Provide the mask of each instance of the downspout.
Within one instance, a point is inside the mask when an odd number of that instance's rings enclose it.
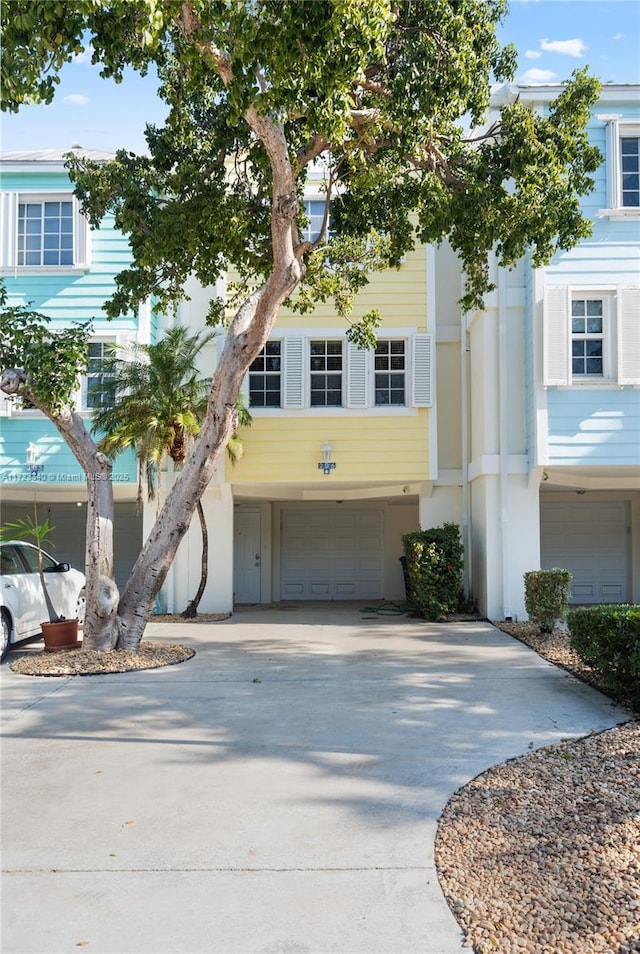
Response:
[[[467,356],[467,344],[468,340],[467,323],[467,313],[461,309],[460,322],[460,361],[461,383],[461,474],[462,538],[464,558],[464,575],[463,582],[465,595],[470,598],[473,594],[473,581],[472,558],[470,534],[470,508],[468,475],[469,453],[469,429],[468,392],[469,362]],[[461,283],[461,296],[464,292],[464,279]]]
[[[510,599],[509,545],[508,468],[508,358],[507,335],[507,297],[506,270],[498,265],[498,330],[499,340],[498,344],[499,354],[498,367],[499,387],[499,479],[501,546],[503,620],[511,620]]]

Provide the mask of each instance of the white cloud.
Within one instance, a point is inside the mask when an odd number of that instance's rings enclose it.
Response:
[[[70,94],[64,97],[64,102],[74,106],[85,106],[90,103],[90,98],[84,95],[73,93],[75,94]]]
[[[91,58],[93,54],[93,49],[92,45],[88,45],[83,51],[77,54],[73,55],[71,62],[74,64],[84,64],[91,65]]]
[[[625,38],[625,34],[620,33],[616,33],[612,38],[612,40],[616,41],[621,40]]]
[[[556,79],[557,74],[552,71],[535,68],[533,68],[526,71],[519,79],[520,82],[537,84],[535,83],[546,83],[551,82]]]
[[[542,55],[541,51],[530,50],[525,51],[525,57],[529,59],[539,59]]]
[[[556,40],[552,41],[547,39],[541,39],[541,49],[547,52],[553,52],[558,54],[576,57],[581,57],[588,48],[580,38],[566,40]]]

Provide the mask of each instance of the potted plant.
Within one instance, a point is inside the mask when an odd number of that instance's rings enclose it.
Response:
[[[53,604],[46,582],[43,563],[43,547],[49,544],[51,535],[54,529],[47,518],[43,523],[37,521],[37,510],[34,504],[34,517],[29,517],[5,524],[0,529],[0,540],[21,539],[32,541],[37,549],[39,575],[49,619],[40,623],[46,651],[51,652],[78,648],[78,618],[68,619],[58,614]],[[68,564],[60,564],[60,569],[68,569]]]

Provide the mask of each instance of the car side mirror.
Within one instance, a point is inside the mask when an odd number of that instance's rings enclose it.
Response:
[[[66,562],[62,562],[64,563],[60,563],[56,564],[55,569],[56,572],[68,572],[70,569],[70,564]]]

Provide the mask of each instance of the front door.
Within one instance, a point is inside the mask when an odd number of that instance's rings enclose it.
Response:
[[[240,604],[252,604],[260,602],[261,594],[261,515],[259,511],[242,510],[237,509],[234,516],[234,602]]]

